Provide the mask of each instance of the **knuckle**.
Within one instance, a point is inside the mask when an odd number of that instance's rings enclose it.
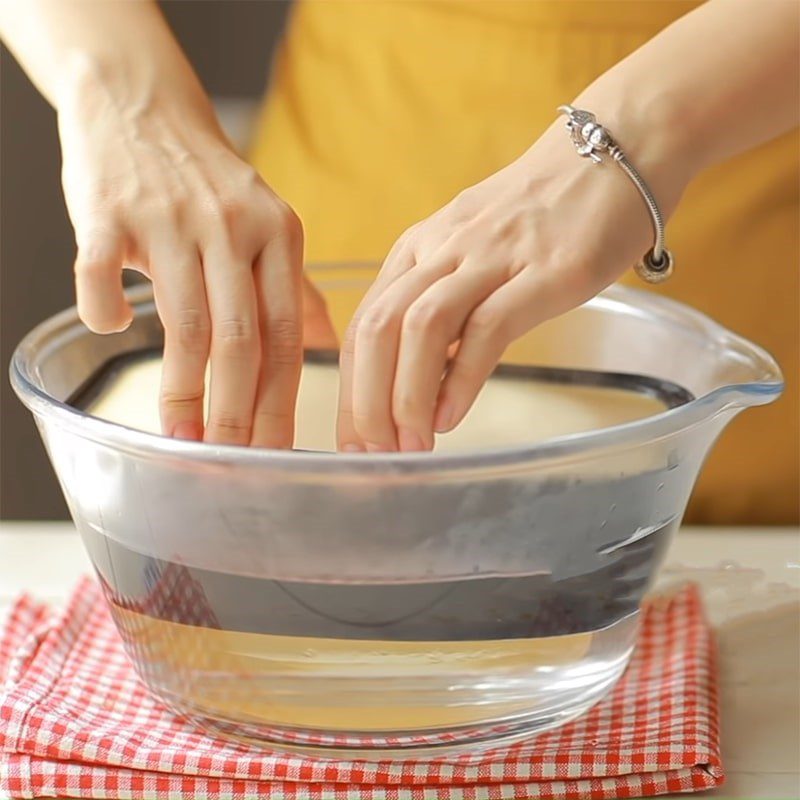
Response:
[[[493,341],[502,338],[504,331],[505,321],[502,315],[494,310],[479,308],[473,312],[468,321],[466,328],[466,333],[481,340],[488,340]]]
[[[95,256],[82,256],[76,260],[74,269],[76,276],[88,279],[105,277],[110,272],[111,268],[109,260],[105,258],[99,258]]]
[[[230,412],[224,412],[220,411],[212,414],[209,418],[207,427],[212,433],[221,435],[227,439],[240,439],[249,438],[251,427],[249,420]]]
[[[368,411],[360,409],[356,406],[353,411],[352,420],[354,428],[359,437],[367,441],[380,445],[386,443],[391,437],[387,436],[382,425]]]
[[[455,196],[447,206],[447,210],[457,219],[463,219],[472,216],[473,208],[475,204],[470,190],[463,190]]]
[[[395,391],[392,404],[393,413],[395,420],[398,424],[406,424],[415,421],[420,415],[423,409],[418,394],[411,391],[406,388],[400,388]]]
[[[417,239],[424,223],[420,222],[417,222],[405,230],[398,239],[398,243],[404,245],[413,245]]]
[[[174,326],[174,330],[178,346],[184,351],[194,353],[207,351],[211,333],[210,322],[206,314],[196,309],[185,309],[180,312]],[[170,326],[166,326],[167,336],[171,333]]]
[[[470,193],[468,189],[466,190],[462,189],[455,194],[452,198],[449,205],[456,207],[460,207],[465,205],[469,201]]]
[[[243,318],[226,318],[212,325],[212,335],[216,346],[223,350],[238,352],[253,349],[257,343],[257,335],[256,326],[253,321]]]
[[[229,152],[225,156],[222,168],[224,172],[224,177],[222,181],[207,185],[208,189],[222,197],[240,198],[247,207],[262,194],[269,191],[263,179],[256,168],[249,163]]]
[[[101,238],[97,237],[91,239],[79,248],[78,256],[75,262],[75,272],[87,276],[104,276],[117,267],[116,256],[117,247],[115,241],[108,237]]]
[[[281,201],[276,206],[275,216],[278,222],[289,232],[297,233],[302,231],[302,225],[299,217],[289,205]]]
[[[173,410],[184,410],[196,407],[203,399],[204,394],[203,390],[183,390],[172,387],[162,387],[160,394],[160,402],[163,407]]]
[[[212,203],[212,213],[214,218],[224,223],[227,228],[231,229],[235,228],[240,220],[252,213],[247,199],[238,194],[234,194],[227,196],[217,196]]]
[[[416,301],[407,311],[403,321],[403,330],[412,333],[418,332],[428,334],[441,331],[446,323],[446,313],[441,307],[431,301]]]
[[[302,246],[304,239],[304,233],[302,223],[299,217],[290,206],[281,201],[276,204],[271,213],[271,217],[278,230],[278,235],[284,238],[290,246]]]
[[[216,230],[225,227],[229,219],[229,211],[232,204],[223,202],[219,195],[209,192],[200,198],[200,202],[202,210],[202,224],[206,225],[210,230]]]
[[[463,384],[474,386],[480,385],[487,377],[486,371],[477,364],[471,361],[462,358],[455,361],[451,372],[451,377]]]
[[[260,194],[247,191],[233,191],[228,193],[216,195],[209,203],[213,217],[229,228],[242,227],[246,224],[261,221],[264,215]]]
[[[177,198],[168,197],[160,195],[151,197],[143,201],[140,206],[142,217],[152,225],[163,225],[165,221],[171,223],[176,223],[181,209],[181,201]]]
[[[249,163],[245,161],[240,161],[238,167],[241,184],[245,191],[258,191],[263,190],[266,186],[264,180],[258,170]]]
[[[399,324],[399,313],[381,304],[375,304],[364,311],[359,321],[356,336],[371,339],[379,339],[396,331]]]
[[[275,319],[268,322],[267,331],[270,361],[275,364],[289,366],[296,364],[300,359],[302,352],[302,329],[296,319],[284,318],[286,319]]]
[[[264,407],[255,409],[254,418],[262,421],[278,429],[282,429],[293,424],[294,416],[292,412],[288,411],[278,411]]]

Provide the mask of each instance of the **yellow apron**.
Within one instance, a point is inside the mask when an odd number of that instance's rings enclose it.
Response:
[[[307,261],[381,260],[403,229],[433,212],[461,190],[502,167],[526,149],[553,120],[556,106],[575,97],[585,86],[672,21],[697,5],[692,2],[572,2],[385,0],[299,0],[292,14],[251,151],[252,159],[270,185],[300,213],[307,234]],[[798,521],[800,411],[798,403],[800,322],[798,139],[795,132],[710,171],[693,183],[668,228],[668,239],[680,263],[674,279],[656,290],[701,309],[729,328],[765,346],[779,360],[788,382],[785,394],[776,404],[742,415],[721,438],[703,472],[687,517],[695,523],[789,523]]]

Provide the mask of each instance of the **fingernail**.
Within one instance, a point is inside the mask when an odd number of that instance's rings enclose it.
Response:
[[[173,431],[173,438],[198,441],[202,439],[202,431],[197,423],[191,422],[180,422],[175,427]]]
[[[435,415],[434,428],[437,433],[444,433],[450,430],[453,424],[454,408],[452,403],[447,400],[443,400],[438,407]]]
[[[403,427],[398,427],[398,440],[401,451],[412,452],[423,451],[427,449],[420,435],[415,431],[409,428]]]
[[[360,445],[356,443],[346,443],[342,445],[341,450],[344,452],[364,452],[364,448]]]

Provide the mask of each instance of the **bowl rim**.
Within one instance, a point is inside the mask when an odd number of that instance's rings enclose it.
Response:
[[[394,452],[364,453],[281,450],[235,445],[222,445],[175,439],[100,419],[51,396],[38,385],[29,368],[45,343],[57,334],[84,328],[73,305],[35,326],[14,349],[9,370],[11,383],[20,400],[36,416],[51,420],[83,438],[133,454],[189,459],[195,462],[223,464],[237,463],[293,472],[334,472],[342,476],[350,474],[419,474],[510,466],[542,461],[584,459],[593,450],[649,443],[670,437],[706,421],[728,408],[740,408],[772,402],[781,392],[784,386],[779,366],[765,350],[683,303],[649,292],[614,283],[586,303],[623,305],[627,313],[648,313],[670,319],[694,334],[745,357],[762,371],[758,380],[721,386],[682,405],[639,420],[585,432],[569,434],[535,443],[490,447],[464,452]],[[374,272],[375,265],[368,262],[341,262],[309,265],[308,270],[313,276],[345,270]],[[126,295],[133,308],[153,307],[152,288],[147,284],[126,290]]]

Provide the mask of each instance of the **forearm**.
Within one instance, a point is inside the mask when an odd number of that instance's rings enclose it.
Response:
[[[0,35],[43,95],[60,112],[96,95],[108,96],[116,104],[134,113],[145,111],[154,105],[175,103],[213,125],[213,114],[202,87],[171,33],[156,4],[148,0],[121,2],[97,0],[0,0]]]
[[[796,0],[710,0],[695,11],[678,20],[590,85],[575,101],[575,105],[593,110],[635,158],[637,152],[658,171],[657,161],[665,162],[664,168],[686,171],[688,178],[710,166],[786,132],[799,123],[800,5]]]

